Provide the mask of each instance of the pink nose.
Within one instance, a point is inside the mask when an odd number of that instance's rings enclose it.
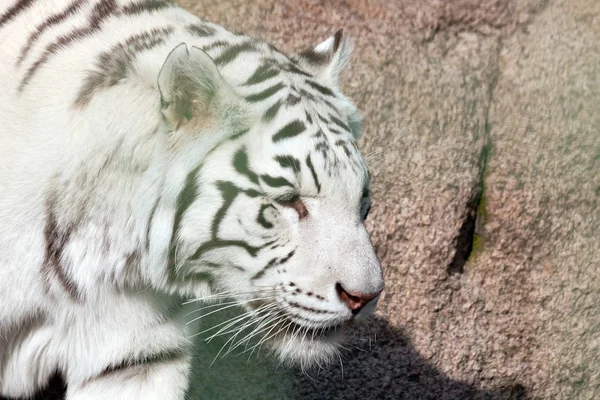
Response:
[[[342,302],[347,305],[353,314],[357,314],[364,306],[374,299],[381,293],[383,289],[380,290],[374,293],[367,293],[369,294],[355,292],[351,293],[345,290],[340,283],[336,283],[336,290]]]

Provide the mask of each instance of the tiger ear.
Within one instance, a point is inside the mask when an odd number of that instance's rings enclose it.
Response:
[[[341,73],[349,60],[352,53],[353,47],[351,41],[347,37],[343,35],[343,30],[341,29],[332,36],[312,49],[307,50],[297,54],[295,57],[304,69],[313,75],[322,82],[334,86],[338,86]]]
[[[158,75],[158,86],[161,98],[161,104],[162,112],[168,124],[175,130],[189,121],[214,117],[216,109],[226,96],[233,92],[225,80],[224,80],[210,56],[200,49],[192,46],[188,51],[186,43],[181,43],[172,50],[167,57]]]

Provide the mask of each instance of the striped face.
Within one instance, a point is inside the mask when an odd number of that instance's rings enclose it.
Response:
[[[359,129],[355,109],[333,84],[340,67],[341,59],[350,51],[339,33],[311,54],[305,53],[293,61],[297,71],[272,70],[275,66],[260,66],[245,79],[244,83],[223,96],[237,105],[216,113],[224,119],[233,118],[226,113],[244,114],[244,122],[224,123],[228,133],[187,176],[184,190],[180,193],[173,256],[177,279],[210,281],[213,292],[226,293],[246,309],[245,317],[227,327],[224,331],[252,329],[239,337],[240,343],[255,336],[271,344],[284,360],[298,362],[304,366],[330,359],[337,351],[338,332],[348,322],[370,311],[383,287],[381,268],[363,224],[370,206],[369,175],[356,144]],[[177,99],[167,98],[164,104],[167,121],[181,113],[170,109]],[[209,70],[210,81],[219,80],[218,72]],[[217,84],[209,91],[215,96],[222,84]],[[170,86],[165,78],[162,87]]]

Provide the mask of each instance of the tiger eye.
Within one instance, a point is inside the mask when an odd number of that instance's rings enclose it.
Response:
[[[298,195],[294,195],[288,199],[279,201],[280,204],[286,207],[292,208],[298,213],[300,221],[308,216],[308,211],[304,203]]]
[[[293,201],[290,205],[298,214],[300,219],[305,219],[308,215],[308,211],[303,201],[298,197],[295,201]]]

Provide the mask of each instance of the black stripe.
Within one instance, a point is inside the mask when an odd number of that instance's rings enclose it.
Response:
[[[65,248],[68,244],[75,229],[73,226],[60,227],[54,212],[54,196],[49,196],[46,206],[46,223],[44,231],[45,241],[45,258],[42,265],[42,273],[49,282],[50,276],[53,275],[58,279],[63,288],[73,300],[79,302],[83,301],[83,296],[79,291],[76,284],[66,273],[64,269],[63,253]]]
[[[189,259],[193,261],[193,260],[197,260],[204,254],[209,251],[220,248],[227,247],[239,247],[247,251],[248,254],[253,257],[256,257],[258,253],[264,246],[259,247],[251,246],[246,242],[239,240],[223,240],[218,239],[214,240],[211,240],[201,245],[196,251]]]
[[[326,152],[330,150],[330,145],[328,141],[320,141],[322,142],[318,142],[315,146],[315,150],[319,151],[325,154]]]
[[[257,102],[262,101],[273,95],[279,91],[280,90],[284,88],[284,84],[282,83],[278,83],[264,90],[263,91],[256,94],[250,95],[246,97],[246,100],[250,102]]]
[[[279,262],[280,265],[285,263],[291,259],[291,257],[295,254],[295,250],[292,250],[291,252],[287,254],[284,258],[282,258]]]
[[[281,167],[286,168],[291,168],[295,173],[299,173],[301,169],[300,162],[299,160],[292,156],[288,155],[279,155],[275,157],[275,160],[279,163]]]
[[[249,131],[249,129],[245,129],[238,132],[229,138],[229,140],[236,140],[241,137],[248,133]]]
[[[186,26],[186,30],[190,33],[196,36],[203,37],[207,37],[216,34],[216,29],[211,26],[205,24],[201,24],[197,23],[199,24],[193,24]]]
[[[260,270],[251,278],[251,280],[255,280],[261,278],[266,272],[269,269],[276,264],[278,260],[277,258],[273,258]]]
[[[306,112],[306,118],[308,123],[311,124],[313,121],[311,116],[308,112],[307,110]]]
[[[238,194],[242,192],[249,196],[251,192],[259,193],[251,190],[243,190],[238,188],[230,182],[219,181],[216,186],[222,193],[223,203],[215,215],[211,225],[211,240],[201,245],[189,259],[192,260],[198,260],[204,253],[218,248],[227,247],[239,247],[247,251],[254,258],[261,249],[274,243],[269,241],[262,246],[250,246],[247,242],[240,240],[222,240],[218,238],[218,229],[226,214],[229,208],[233,203]]]
[[[272,140],[276,143],[282,140],[297,136],[302,133],[306,129],[304,124],[301,120],[296,120],[289,123],[281,129],[273,136]]]
[[[311,160],[310,155],[308,155],[306,159],[306,163],[311,172],[313,179],[317,188],[317,192],[320,193],[321,187],[320,183],[318,179],[317,175]]]
[[[150,12],[161,9],[166,7],[170,7],[170,3],[160,0],[146,0],[126,6],[119,10],[118,5],[115,0],[101,0],[91,11],[87,26],[73,30],[68,34],[61,36],[46,48],[42,55],[27,71],[20,83],[18,90],[22,91],[40,67],[47,62],[49,57],[66,48],[78,41],[90,36],[94,33],[99,30],[104,20],[112,15],[135,15],[144,12]]]
[[[182,280],[187,282],[191,281],[202,282],[213,282],[215,279],[214,275],[210,272],[206,271],[189,271],[182,275],[181,278]]]
[[[83,382],[82,387],[100,379],[104,378],[113,373],[140,366],[152,364],[169,362],[181,359],[187,356],[187,353],[182,349],[176,348],[178,349],[165,350],[158,353],[143,355],[138,356],[134,358],[124,360],[120,363],[107,366],[101,373]]]
[[[349,127],[342,121],[336,117],[332,115],[328,116],[330,117],[332,122],[337,125],[343,129],[347,131],[349,131]]]
[[[97,58],[96,70],[89,71],[74,103],[78,107],[82,107],[88,104],[98,90],[110,88],[116,85],[127,77],[128,73],[132,72],[134,61],[140,52],[149,50],[164,43],[166,39],[173,31],[173,27],[166,27],[164,28],[156,28],[130,36],[125,41],[114,46],[109,50],[100,54]]]
[[[159,204],[160,198],[161,197],[159,197],[152,208],[150,214],[147,224],[146,231],[146,240],[145,245],[146,251],[148,251],[150,246],[150,236],[152,224],[155,214]]]
[[[301,101],[301,98],[298,96],[292,93],[293,94],[289,94],[286,100],[286,104],[289,106],[293,106]]]
[[[324,98],[321,98],[320,101],[326,105],[332,110],[336,112],[339,112],[335,106],[328,100]]]
[[[275,266],[277,266],[281,265],[285,263],[291,259],[295,253],[295,250],[293,250],[284,257],[280,259],[275,258],[270,260],[266,265],[251,278],[251,280],[255,280],[260,278],[265,275],[266,271]]]
[[[177,232],[184,214],[189,208],[196,198],[198,194],[197,185],[197,175],[201,166],[198,166],[188,173],[186,178],[184,187],[179,194],[177,198],[177,207],[174,219],[173,229],[173,233]]]
[[[258,184],[258,177],[255,173],[250,170],[248,160],[247,152],[244,146],[243,148],[237,151],[234,156],[233,163],[235,170],[239,173],[247,177],[252,183]]]
[[[292,63],[290,63],[285,67],[286,69],[286,71],[296,74],[301,75],[305,77],[313,77],[310,74],[302,70]]]
[[[222,268],[222,265],[220,264],[215,263],[211,262],[205,262],[201,265],[211,268],[215,269],[218,268]]]
[[[335,97],[335,95],[330,89],[323,86],[311,80],[306,80],[307,83],[312,87],[317,90],[321,93],[328,96]]]
[[[313,102],[317,102],[318,101],[315,95],[314,95],[310,92],[304,89],[300,89],[299,91],[301,96],[306,99]]]
[[[263,116],[262,121],[266,123],[272,121],[278,112],[282,104],[282,100],[279,100],[274,104],[267,110]]]
[[[165,8],[171,7],[172,5],[171,3],[165,0],[143,0],[136,3],[132,3],[127,5],[123,7],[122,12],[127,15],[132,15],[139,14],[143,12],[151,12]]]
[[[41,66],[47,62],[49,57],[57,53],[58,51],[63,50],[77,41],[87,37],[99,30],[103,21],[110,16],[116,13],[117,9],[117,4],[115,0],[101,0],[92,10],[87,26],[80,28],[74,30],[68,34],[60,36],[58,39],[48,46],[40,57],[27,71],[25,75],[19,84],[18,91],[22,91],[31,79],[35,73]]]
[[[316,309],[311,307],[307,307],[300,304],[292,301],[288,301],[287,304],[291,307],[298,309],[304,310],[310,312],[314,314],[334,314],[335,312],[327,310],[320,309]]]
[[[333,111],[335,112],[339,112],[337,108],[330,101],[323,97],[318,98],[310,92],[306,90],[302,89],[300,89],[300,95],[316,103],[320,103],[324,104],[328,107]]]
[[[300,92],[301,96],[312,101],[317,103],[321,103],[327,105],[332,111],[337,112],[339,111],[337,109],[330,101],[323,97],[316,97],[315,95],[308,91],[304,89],[300,89]]]
[[[331,52],[318,52],[313,49],[309,49],[302,52],[297,55],[310,64],[312,64],[318,67],[321,66],[326,66],[330,62],[331,58]]]
[[[202,46],[201,49],[206,52],[208,52],[216,48],[229,45],[229,42],[223,40],[219,40],[209,44]]]
[[[277,188],[285,186],[288,186],[294,188],[294,185],[291,183],[286,179],[282,177],[273,177],[269,175],[265,174],[261,175],[261,180],[271,187]]]
[[[230,264],[232,263],[228,264],[228,266],[234,268],[239,271],[243,271],[242,272],[246,271],[246,269],[238,265],[234,264]]]
[[[61,12],[53,15],[49,17],[42,23],[37,26],[35,31],[30,35],[25,46],[21,50],[17,65],[21,63],[35,42],[44,31],[49,28],[60,23],[79,9],[82,5],[87,3],[87,0],[75,0],[71,5]]]
[[[260,83],[265,81],[278,75],[280,71],[269,64],[265,64],[256,69],[256,70],[252,76],[246,81],[245,85],[252,85]]]
[[[335,142],[335,146],[342,147],[347,157],[351,156],[351,153],[347,146],[347,144],[346,142],[342,140],[339,140]]]
[[[215,215],[211,225],[211,235],[212,239],[198,248],[194,254],[190,259],[193,260],[198,259],[210,244],[218,241],[217,236],[219,226],[223,219],[227,211],[239,193],[239,189],[229,182],[217,181],[217,187],[221,193],[223,199],[223,203]]]
[[[242,191],[246,194],[246,196],[253,198],[255,198],[261,195],[261,194],[259,191],[251,189],[246,189]]]
[[[184,187],[179,194],[177,198],[176,209],[171,236],[171,241],[169,253],[169,269],[172,279],[176,273],[175,268],[175,252],[181,221],[184,215],[196,198],[198,193],[197,188],[197,176],[200,166],[198,166],[190,172],[189,172],[186,178]]]
[[[21,0],[16,3],[10,8],[9,8],[7,12],[0,17],[0,27],[8,22],[15,17],[20,13],[24,11],[28,8],[33,4],[35,0]]]
[[[257,222],[262,226],[267,229],[271,229],[274,225],[270,222],[265,219],[264,214],[265,211],[270,208],[277,209],[271,204],[263,204],[260,209],[257,218]]]
[[[215,64],[221,67],[235,60],[240,53],[247,52],[255,51],[256,47],[254,43],[249,41],[243,43],[234,45],[229,48],[219,56],[214,59]]]
[[[217,183],[217,187],[221,193],[223,200],[223,204],[217,212],[211,226],[211,230],[212,238],[216,239],[218,234],[218,230],[219,226],[224,218],[227,211],[229,207],[230,207],[240,191],[235,185],[230,182],[225,182],[221,181]]]

